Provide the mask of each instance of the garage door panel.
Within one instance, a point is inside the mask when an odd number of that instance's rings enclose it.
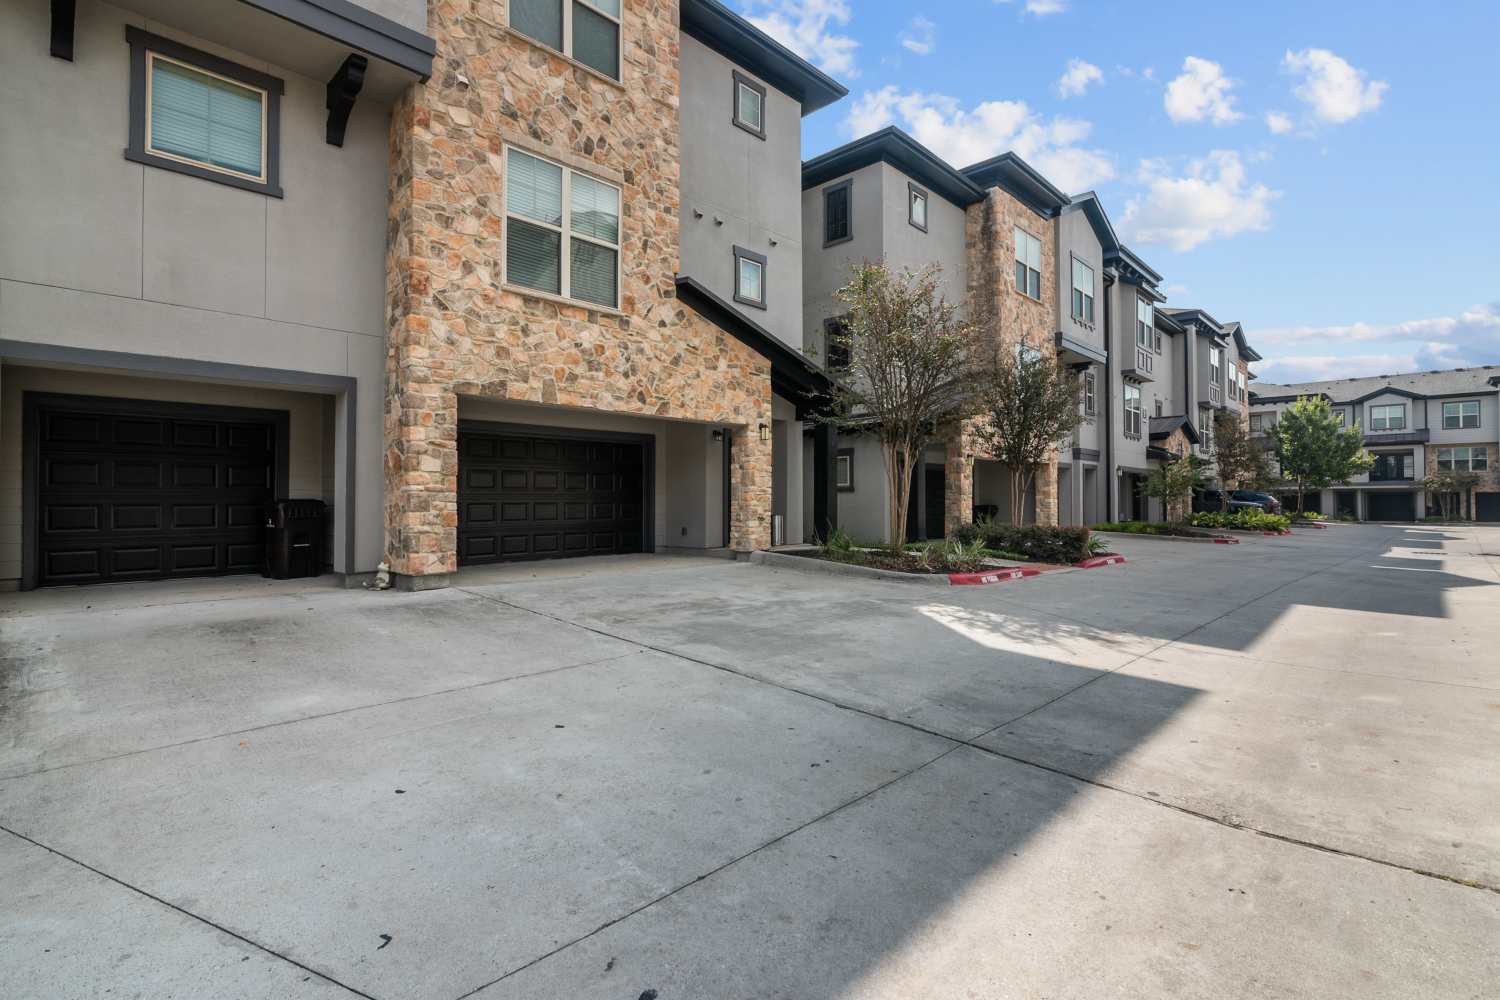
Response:
[[[212,407],[195,408],[204,418],[151,413],[151,405],[101,400],[72,406],[43,404],[37,409],[37,475],[33,485],[37,515],[34,540],[39,585],[87,583],[258,571],[264,555],[264,510],[272,498],[275,480],[276,422],[214,419]],[[131,411],[110,414],[111,404]]]
[[[551,437],[544,431],[538,434],[473,431],[460,433],[459,555],[463,564],[639,551],[645,546],[644,447],[637,444]]]
[[[1474,494],[1474,502],[1475,520],[1483,522],[1500,522],[1500,493],[1487,492]]]
[[[1379,492],[1371,491],[1366,496],[1366,519],[1376,521],[1414,521],[1416,517],[1416,494],[1411,492]]]

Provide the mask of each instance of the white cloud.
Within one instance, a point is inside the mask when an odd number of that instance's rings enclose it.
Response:
[[[851,17],[850,5],[844,0],[750,0],[747,8],[749,21],[804,58],[816,63],[825,73],[846,78],[856,78],[855,53],[859,43],[850,36],[837,33],[837,28],[848,24]]]
[[[1265,115],[1265,121],[1268,128],[1274,135],[1283,135],[1288,133],[1295,127],[1291,116],[1281,111],[1268,111]]]
[[[1144,244],[1164,244],[1181,253],[1210,240],[1269,228],[1271,205],[1281,195],[1262,184],[1250,184],[1244,164],[1237,151],[1215,150],[1203,158],[1192,160],[1182,176],[1172,176],[1163,161],[1142,161],[1139,176],[1147,191],[1128,200],[1119,225],[1129,240]]]
[[[915,16],[909,23],[907,29],[902,32],[900,40],[902,46],[913,53],[926,56],[932,53],[936,47],[936,23],[922,16]]]
[[[1025,0],[1023,8],[1023,14],[1031,14],[1038,17],[1061,13],[1067,10],[1066,0]],[[1010,4],[1015,0],[995,0],[996,3]]]
[[[1284,355],[1265,350],[1272,360],[1257,368],[1258,375],[1272,382],[1301,381],[1473,366],[1500,362],[1500,303],[1477,304],[1454,315],[1385,323],[1357,322],[1336,325],[1287,327],[1253,332],[1253,343],[1262,348],[1284,346],[1318,353]],[[1350,348],[1363,348],[1362,353],[1348,353]]]
[[[1141,74],[1144,79],[1151,80],[1155,80],[1155,71],[1153,67],[1147,67],[1141,71]]]
[[[1057,82],[1057,93],[1063,98],[1083,96],[1092,83],[1102,82],[1104,78],[1102,70],[1097,66],[1083,60],[1075,58],[1069,61],[1064,73]]]
[[[1190,290],[1187,286],[1180,284],[1168,284],[1162,290],[1165,295],[1169,296],[1186,296],[1191,294]]]
[[[1224,75],[1219,64],[1194,56],[1188,56],[1183,65],[1183,72],[1168,84],[1164,97],[1164,107],[1171,120],[1176,123],[1209,121],[1216,125],[1230,124],[1243,116],[1233,108],[1235,97],[1230,93],[1236,82]]]
[[[956,98],[939,94],[904,92],[892,85],[860,95],[846,116],[844,126],[851,135],[860,136],[891,124],[898,124],[939,155],[959,168],[1012,149],[1064,191],[1082,191],[1114,176],[1113,159],[1103,151],[1083,146],[1093,128],[1090,122],[1058,116],[1048,121],[1020,101],[988,101],[966,110]]]
[[[1301,78],[1293,93],[1309,107],[1315,119],[1327,123],[1344,123],[1379,107],[1389,85],[1384,81],[1370,81],[1366,74],[1329,50],[1310,48],[1299,52],[1287,51],[1282,63],[1284,71]]]

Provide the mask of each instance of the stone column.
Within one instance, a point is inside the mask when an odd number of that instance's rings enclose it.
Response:
[[[419,589],[447,586],[447,575],[457,570],[457,395],[448,384],[435,380],[425,365],[413,360],[414,349],[397,330],[425,327],[425,317],[409,316],[393,330],[387,364],[385,493],[387,561],[402,588]]]
[[[966,426],[953,429],[944,442],[945,453],[944,470],[945,484],[944,507],[944,530],[946,538],[953,538],[959,528],[972,523],[974,498],[974,452],[972,436]]]
[[[1059,510],[1057,476],[1058,472],[1058,460],[1055,448],[1049,452],[1047,462],[1038,468],[1035,475],[1034,486],[1036,513],[1036,524],[1042,526],[1057,526],[1059,522]]]
[[[730,474],[730,531],[729,548],[737,553],[768,549],[771,543],[771,527],[770,522],[773,456],[771,440],[761,441],[758,425],[732,429],[732,460]],[[770,414],[766,412],[765,423],[769,432]]]

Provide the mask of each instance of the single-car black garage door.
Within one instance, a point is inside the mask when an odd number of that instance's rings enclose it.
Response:
[[[1473,494],[1475,520],[1482,522],[1500,522],[1500,493],[1490,492]]]
[[[80,584],[258,572],[262,563],[265,508],[278,484],[278,450],[285,447],[286,415],[280,412],[91,398],[35,395],[27,397],[29,503],[26,540],[35,556],[35,574],[28,574],[28,585]]]
[[[644,552],[649,538],[646,486],[652,454],[649,439],[598,439],[566,436],[546,431],[493,431],[470,428],[459,433],[458,548],[460,564],[471,565],[505,561]]]
[[[1416,520],[1416,493],[1408,491],[1388,492],[1368,491],[1366,495],[1366,520],[1375,521],[1394,521],[1407,522]]]

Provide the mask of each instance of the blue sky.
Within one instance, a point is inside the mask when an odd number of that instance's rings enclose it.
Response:
[[[803,156],[812,156],[886,124],[897,124],[958,166],[1013,148],[1065,190],[1097,189],[1126,241],[1165,276],[1171,306],[1200,306],[1222,320],[1240,320],[1265,358],[1257,373],[1270,382],[1500,363],[1500,257],[1493,245],[1500,226],[1500,64],[1496,51],[1500,0],[1221,3],[1184,0],[919,0],[914,6],[869,0],[736,0],[751,19],[848,86],[850,97],[804,120]]]

